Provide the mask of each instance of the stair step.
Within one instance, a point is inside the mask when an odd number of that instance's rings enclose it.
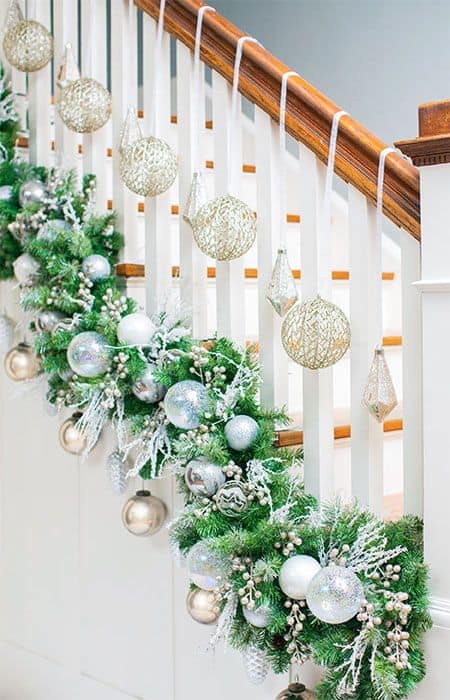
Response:
[[[298,446],[303,444],[303,430],[297,429],[290,429],[286,430],[277,431],[277,438],[275,443],[277,447],[285,447]],[[392,419],[384,422],[383,429],[385,433],[400,431],[403,429],[403,419]],[[334,440],[346,439],[351,437],[351,425],[334,426]]]

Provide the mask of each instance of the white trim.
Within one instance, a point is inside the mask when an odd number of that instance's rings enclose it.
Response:
[[[432,597],[430,600],[430,612],[433,622],[434,626],[446,629],[450,629],[450,599],[443,599]]]
[[[420,280],[411,284],[421,293],[431,293],[450,292],[450,280]]]

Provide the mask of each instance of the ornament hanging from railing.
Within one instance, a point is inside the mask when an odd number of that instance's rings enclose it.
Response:
[[[3,49],[6,58],[13,67],[22,72],[34,72],[46,66],[53,56],[53,38],[47,29],[40,23],[31,19],[24,19],[18,0],[10,0],[6,15],[4,28]]]

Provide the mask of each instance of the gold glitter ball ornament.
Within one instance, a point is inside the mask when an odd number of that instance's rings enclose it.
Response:
[[[381,424],[397,405],[398,403],[394,385],[392,379],[389,368],[386,361],[383,348],[376,347],[373,360],[366,386],[363,393],[363,404],[375,418]]]
[[[319,296],[296,305],[288,312],[283,322],[281,331],[283,347],[290,358],[303,367],[315,370],[328,367],[338,362],[349,348],[351,335],[349,322],[343,311],[333,303],[325,300]]]
[[[138,195],[152,197],[165,192],[173,183],[176,177],[178,168],[176,155],[171,148],[164,140],[152,136],[140,138],[136,141],[122,148],[120,156],[120,174],[123,182],[130,190]]]
[[[61,91],[58,103],[58,112],[65,125],[72,131],[79,133],[92,133],[104,126],[111,116],[112,102],[110,93],[97,80],[90,78],[80,78],[67,84]]]
[[[256,238],[256,219],[252,210],[243,202],[230,194],[225,194],[214,199],[202,206],[192,222],[193,233],[195,241],[203,253],[219,261],[226,261],[241,257],[251,248]]]
[[[22,20],[8,28],[4,36],[3,43],[3,48],[5,56],[11,65],[20,71],[25,72],[34,72],[46,66],[53,56],[53,38],[46,28],[41,24],[33,20]]]

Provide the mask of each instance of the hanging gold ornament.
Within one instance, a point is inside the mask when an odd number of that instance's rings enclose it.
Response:
[[[338,362],[349,348],[351,335],[349,322],[343,311],[333,303],[323,299],[319,296],[307,300],[301,304],[296,304],[288,313],[283,322],[281,331],[283,347],[290,358],[302,366],[311,369],[319,369],[328,367]]]
[[[159,498],[152,496],[150,492],[146,490],[142,490],[137,492],[135,496],[131,497],[125,504],[122,511],[122,520],[124,525],[129,532],[137,536],[143,537],[152,535],[159,531],[163,524],[166,518],[166,506]]]
[[[5,357],[4,364],[5,370],[9,378],[15,381],[23,381],[30,380],[36,377],[41,370],[41,365],[40,361],[34,354],[31,347],[25,343],[21,343],[10,350]]]
[[[197,622],[207,625],[213,624],[218,620],[220,613],[220,597],[216,591],[209,591],[198,588],[191,590],[188,594],[186,604],[189,615]]]
[[[46,28],[38,22],[24,18],[17,0],[11,0],[7,12],[4,30],[3,47],[5,56],[11,65],[23,72],[33,72],[45,67],[53,56],[53,38]]]
[[[199,172],[194,172],[188,197],[183,212],[183,219],[191,225],[198,212],[207,201],[207,195],[206,190],[201,173]]]
[[[385,357],[384,351],[382,347],[376,347],[372,364],[363,394],[363,404],[375,418],[381,424],[385,419],[398,404],[395,388],[392,379]]]
[[[178,167],[176,155],[171,148],[164,140],[152,136],[143,138],[137,119],[135,110],[130,109],[123,126],[120,144],[120,174],[123,182],[131,191],[141,196],[152,197],[165,192],[173,183],[176,177]]]
[[[302,683],[295,682],[289,684],[288,688],[280,692],[277,696],[276,700],[313,700],[316,696],[313,692],[307,689]]]
[[[290,265],[288,260],[286,247],[282,247],[278,251],[276,260],[273,269],[269,285],[267,290],[266,297],[280,317],[283,317],[296,302],[298,298],[297,290]]]
[[[59,440],[62,447],[68,453],[75,455],[80,455],[85,451],[87,443],[85,436],[81,432],[76,425],[82,414],[80,413],[75,413],[63,422],[59,431]]]
[[[243,202],[230,194],[226,194],[209,201],[199,210],[192,223],[194,238],[201,251],[205,254],[219,261],[226,261],[241,257],[251,248],[256,238],[256,219],[252,210]]]

